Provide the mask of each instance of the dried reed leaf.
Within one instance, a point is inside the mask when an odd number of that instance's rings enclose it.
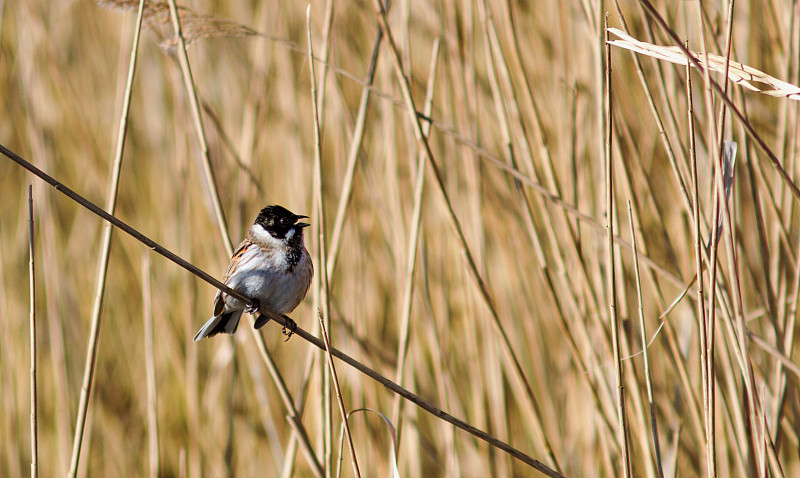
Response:
[[[727,74],[729,79],[747,89],[771,96],[778,97],[783,97],[794,100],[800,100],[800,88],[787,82],[782,81],[756,69],[731,60],[728,64],[728,70]],[[687,65],[694,66],[687,58],[680,48],[673,46],[662,46],[640,41],[615,28],[609,28],[608,31],[621,39],[608,41],[611,45],[630,50],[638,53],[681,65]],[[708,68],[712,71],[725,74],[726,62],[726,57],[708,53]],[[703,55],[697,52],[692,52],[693,57],[702,65],[707,66]]]
[[[178,6],[182,30],[185,42],[188,45],[197,40],[212,38],[239,38],[262,34],[252,29],[224,18],[198,13],[186,7]],[[177,44],[172,27],[169,6],[166,2],[158,1],[147,1],[144,6],[143,19],[148,28],[157,33],[161,38],[159,45],[164,51],[171,51]],[[98,4],[104,7],[125,11],[138,10],[139,4],[138,0],[98,0]]]

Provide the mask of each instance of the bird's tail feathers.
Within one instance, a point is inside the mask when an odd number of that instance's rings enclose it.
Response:
[[[224,313],[211,317],[197,333],[193,340],[196,342],[204,338],[213,336],[222,333],[229,334],[233,334],[236,332],[243,310],[240,309]]]
[[[264,326],[265,324],[269,322],[271,318],[269,315],[263,314],[259,314],[258,318],[255,320],[254,327],[257,330]]]

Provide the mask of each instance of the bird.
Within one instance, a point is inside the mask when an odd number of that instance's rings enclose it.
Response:
[[[297,215],[278,205],[269,205],[262,209],[244,239],[235,250],[223,280],[224,284],[251,299],[253,304],[248,304],[218,289],[215,299],[213,315],[195,335],[194,342],[222,333],[235,334],[243,311],[254,314],[262,307],[278,315],[285,315],[293,311],[305,297],[310,285],[314,271],[311,257],[304,244],[303,231],[309,224],[298,221],[309,216]],[[268,315],[260,314],[254,324],[255,330],[264,326],[270,319]],[[297,327],[291,319],[288,324],[290,337]]]

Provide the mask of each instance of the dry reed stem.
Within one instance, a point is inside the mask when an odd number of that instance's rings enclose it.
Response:
[[[198,143],[201,152],[203,169],[212,202],[222,241],[228,256],[232,256],[234,251],[233,244],[230,237],[221,201],[217,189],[213,170],[211,166],[210,154],[197,93],[189,62],[177,8],[174,0],[168,0],[177,45],[176,49],[185,89],[189,97],[189,102],[195,131],[198,137]]]
[[[322,54],[320,63],[321,67],[318,83],[321,85],[316,99],[319,123],[322,124],[325,116],[326,94],[327,90],[326,85],[331,46],[331,33],[333,28],[334,8],[333,0],[326,0],[325,9],[323,16],[322,49],[321,47]],[[309,45],[309,58],[314,58],[313,50]],[[313,62],[309,60],[309,65]]]
[[[709,449],[713,451],[708,455],[709,463],[709,476],[716,476],[717,470],[716,445],[716,409],[715,390],[716,378],[714,357],[715,353],[715,321],[711,320],[708,326],[708,340],[705,355],[706,363],[702,365],[708,369],[706,373],[707,379],[708,411]],[[719,160],[719,178],[723,186],[715,200],[715,204],[720,200],[724,201],[727,210],[729,192],[731,192],[733,180],[733,170],[736,151],[735,146],[732,153],[725,144],[724,137],[727,107],[723,102],[720,106],[719,118],[715,126],[713,122],[709,122],[709,127],[716,126],[716,135],[709,134],[708,141],[716,140],[716,144],[708,151],[714,151]],[[726,23],[726,51],[723,74],[728,78],[731,65],[733,14],[733,0],[730,0]],[[726,81],[723,88],[723,94],[728,94],[728,84]],[[704,60],[710,62],[707,50],[704,50]],[[702,8],[701,2],[697,2],[698,8]],[[738,273],[734,272],[736,280],[738,281]],[[701,28],[705,24],[701,19],[700,24]],[[715,220],[719,216],[714,215],[711,220]],[[719,226],[714,223],[714,227],[718,230]],[[727,171],[731,177],[725,176]],[[735,262],[730,262],[732,268]]]
[[[78,408],[71,461],[68,477],[73,478],[77,475],[84,431],[88,412],[89,402],[94,376],[101,320],[102,308],[105,290],[108,264],[113,228],[109,222],[104,224],[102,243],[98,261],[96,283],[90,331]],[[109,189],[106,204],[106,211],[112,216],[116,207],[121,167],[127,132],[127,118],[130,107],[130,103],[138,53],[138,48],[145,1],[140,0],[138,13],[131,50],[122,110],[118,131],[116,150],[109,178]]]
[[[218,226],[218,230],[228,257],[232,256],[234,251],[233,246],[211,164],[209,149],[197,93],[186,50],[186,43],[182,31],[181,22],[175,0],[168,0],[168,8],[164,12],[169,11],[169,16],[163,19],[165,23],[171,20],[174,37],[174,49],[177,55],[185,90],[188,97],[192,120],[201,154],[203,173],[213,206],[216,221]],[[226,437],[224,450],[230,450],[232,445],[233,415],[229,407],[228,420],[229,432]],[[229,460],[225,460],[224,465],[229,469],[225,470],[230,473],[230,465]],[[227,387],[228,392],[232,395],[232,387]],[[227,402],[232,403],[231,395],[229,395]]]
[[[697,312],[701,359],[701,370],[704,411],[704,426],[705,434],[707,473],[711,476],[712,465],[715,461],[712,457],[716,451],[710,445],[714,431],[710,426],[708,416],[714,414],[714,410],[709,408],[710,399],[709,372],[708,361],[713,361],[713,356],[708,358],[707,334],[708,320],[706,315],[702,255],[705,246],[702,240],[700,225],[700,203],[698,174],[695,141],[694,116],[690,68],[686,67],[687,102],[687,118],[689,135],[688,139],[691,170],[692,203],[693,211],[692,218],[694,235],[695,257],[695,277],[697,281]],[[715,226],[713,234],[717,234]]]
[[[204,176],[206,180],[214,207],[218,227],[228,256],[233,256],[233,246],[223,210],[219,193],[211,166],[208,146],[198,100],[198,96],[192,76],[177,10],[174,0],[169,1],[178,46],[177,51],[185,86],[190,100],[190,105],[193,117],[193,121],[202,155]],[[265,347],[263,336],[254,331],[254,338],[275,384],[279,391],[290,417],[289,423],[295,430],[300,438],[300,443],[310,464],[319,477],[322,469],[314,452],[307,434],[299,418],[290,394],[278,370]],[[228,439],[229,447],[233,436],[229,434]],[[249,298],[245,298],[246,302],[250,302]]]
[[[399,53],[392,35],[381,0],[374,0],[374,6],[378,20],[386,35],[389,48],[393,61],[397,81],[401,88],[415,137],[419,147],[425,154],[437,184],[439,193],[447,211],[469,273],[478,288],[484,304],[490,312],[494,324],[502,340],[504,349],[517,377],[522,383],[529,400],[535,401],[534,393],[518,359],[492,300],[488,287],[480,274],[448,195],[441,172],[422,130],[419,118],[415,113],[416,109],[407,79],[405,75]]]
[[[301,420],[302,416],[298,410],[285,382],[276,364],[267,350],[262,336],[258,331],[251,327],[250,329],[255,340],[256,345],[261,356],[279,393],[285,409],[287,413],[287,420],[292,428],[305,455],[316,477],[321,478],[325,475],[325,470],[315,453],[307,432]],[[278,318],[272,317],[284,326],[286,323],[285,318]]]
[[[395,370],[395,381],[402,386],[405,380],[404,376],[409,344],[410,323],[415,287],[415,278],[417,267],[417,254],[421,232],[422,200],[423,200],[425,169],[426,160],[424,154],[419,153],[416,168],[416,178],[414,182],[413,204],[409,235],[406,245],[407,256],[403,281],[403,296],[399,320],[399,338],[397,348],[397,362]],[[429,68],[429,72],[423,109],[426,115],[430,115],[432,108],[439,54],[440,43],[438,38],[434,43]],[[402,403],[398,395],[394,401],[391,421],[397,429],[397,445],[398,449],[402,436]],[[430,133],[430,125],[426,123],[423,127],[423,131],[426,136]]]
[[[296,394],[298,398],[296,404],[297,412],[302,416],[308,394],[308,386],[317,354],[315,349],[309,348],[306,357],[306,363],[303,369],[302,377]],[[293,429],[286,450],[284,454],[283,465],[281,472],[281,478],[289,478],[293,475],[297,449],[298,445],[298,434]]]
[[[712,396],[714,388],[713,380],[709,374],[712,370],[709,364],[713,364],[713,352],[709,357],[710,345],[714,339],[711,329],[716,319],[716,309],[712,302],[710,308],[707,321],[699,322],[700,350],[700,360],[703,395],[704,422],[706,446],[706,473],[709,478],[717,477],[715,451],[713,445],[715,438],[715,430],[713,426],[715,411],[712,405]],[[718,291],[717,270],[717,248],[719,241],[720,228],[718,223],[719,211],[719,204],[715,196],[713,203],[709,249],[710,249],[709,272],[710,277],[711,297]],[[718,156],[717,128],[712,114],[708,122],[707,145],[708,154],[712,159]],[[709,69],[703,69],[702,73],[705,84],[704,95],[705,105],[708,111],[713,111],[712,102],[712,93],[709,87]],[[701,19],[700,35],[703,54],[708,55],[705,32],[702,25],[702,15],[698,14]],[[691,97],[691,84],[689,67],[687,64],[687,95]],[[695,204],[699,209],[699,193],[695,190]],[[694,130],[690,131],[690,142],[694,147]],[[697,252],[704,250],[706,246],[695,244]],[[706,313],[698,313],[698,320],[706,319]],[[696,156],[693,160],[696,184]],[[702,285],[702,280],[698,276],[698,291]],[[712,175],[720,175],[719,169],[715,169]],[[701,302],[698,302],[698,310],[705,305]],[[694,126],[693,117],[689,121],[690,126]],[[691,148],[696,154],[696,148]],[[698,10],[701,5],[697,2]],[[700,216],[698,211],[695,217]]]
[[[154,251],[223,292],[247,303],[251,300],[230,288],[207,273],[173,253],[117,218],[109,214],[102,209],[34,166],[0,143],[0,153],[34,174],[77,203],[128,234]],[[536,460],[487,433],[441,410],[409,391],[403,388],[335,348],[331,348],[331,354],[378,382],[391,391],[407,399],[419,407],[494,446],[547,475],[557,477],[562,475]],[[295,334],[322,350],[327,349],[321,341],[298,326]],[[286,325],[286,317],[275,315],[265,309],[258,312],[266,314],[281,325]]]
[[[650,411],[650,417],[653,445],[659,478],[664,478],[660,442],[658,434],[658,428],[649,361],[649,355],[645,321],[644,316],[644,309],[638,259],[638,251],[636,237],[636,232],[634,216],[629,199],[628,204],[629,225],[631,230],[631,241],[633,248],[633,256],[634,268],[637,296],[639,321],[641,336],[642,351],[644,366],[644,373],[646,384],[648,400]]]
[[[792,288],[790,307],[785,314],[785,318],[783,322],[785,325],[783,329],[785,334],[783,343],[779,343],[779,351],[781,347],[784,353],[790,356],[793,350],[794,340],[794,334],[797,315],[797,305],[800,298],[800,264],[796,258],[794,264],[795,270]],[[780,386],[781,390],[778,397],[780,402],[788,400],[792,408],[792,412],[795,419],[800,415],[800,411],[797,404],[797,392],[788,387],[788,380],[784,380]],[[782,412],[782,407],[780,407],[776,414],[776,419],[774,427],[775,433],[773,440],[776,443],[780,444],[780,434],[783,429],[780,425]],[[779,374],[784,375],[782,368]]]
[[[226,148],[233,158],[237,166],[244,174],[248,184],[255,188],[259,197],[266,197],[267,193],[258,181],[256,176],[250,164],[245,162],[235,148],[231,139],[224,129],[219,119],[211,107],[206,101],[202,101],[203,110],[210,120],[216,131]]]
[[[149,476],[155,478],[159,477],[160,465],[159,440],[157,412],[157,386],[153,337],[153,324],[150,263],[149,256],[145,251],[142,255],[142,296],[144,331],[144,355],[145,359],[147,408],[148,436]]]
[[[320,117],[319,108],[323,97],[317,97],[314,61],[310,60],[309,66],[314,138],[314,190],[316,218],[315,223],[318,229],[317,244],[319,259],[319,271],[318,276],[320,312],[319,320],[327,354],[328,375],[323,372],[323,390],[322,411],[325,418],[324,427],[324,439],[326,455],[325,466],[326,476],[331,476],[332,466],[333,425],[330,400],[330,384],[334,387],[351,455],[352,463],[356,478],[360,476],[360,472],[340,388],[336,371],[330,352],[330,342],[328,337],[327,330],[330,326],[330,300],[325,233],[325,214],[322,184],[322,169],[321,146]],[[313,44],[311,36],[310,4],[306,11],[307,40],[309,55],[313,59]],[[328,22],[332,21],[329,13]]]
[[[611,51],[608,44],[605,48],[604,93],[604,100],[606,118],[604,135],[605,139],[604,157],[605,167],[606,223],[607,234],[606,241],[606,282],[611,332],[616,378],[616,399],[618,426],[617,433],[617,440],[620,451],[621,468],[620,472],[621,476],[630,478],[631,472],[626,405],[623,381],[623,369],[620,352],[620,327],[617,306],[617,290],[614,236],[614,171],[612,151],[613,125],[611,66]],[[604,21],[607,28],[607,15]],[[606,32],[606,44],[608,39]]]
[[[29,214],[29,302],[30,310],[29,323],[30,343],[30,405],[31,459],[31,478],[37,478],[39,465],[38,440],[37,370],[36,317],[35,296],[36,298],[34,251],[34,225],[32,183],[29,183],[28,192]]]
[[[691,55],[696,59],[700,66],[721,74],[732,81],[749,90],[770,96],[779,97],[795,100],[800,100],[800,87],[787,83],[749,66],[730,60],[728,56],[721,56],[709,53],[705,54],[690,51]],[[694,66],[687,58],[682,48],[671,46],[661,46],[637,40],[628,34],[616,28],[610,28],[609,31],[621,39],[608,42],[612,45],[661,60],[684,66]],[[766,88],[758,88],[753,83],[765,84]],[[727,25],[731,25],[730,21],[726,21]]]
[[[325,321],[320,313],[319,320],[321,329],[321,333],[325,347],[327,363],[331,373],[332,381],[337,397],[337,402],[342,417],[344,430],[347,441],[354,473],[356,477],[360,478],[361,474],[359,468],[356,454],[349,425],[348,414],[345,409],[338,379],[331,352],[331,347],[328,334],[325,325]],[[340,463],[343,457],[340,455]]]
[[[328,267],[327,273],[330,279],[335,269],[340,248],[341,237],[348,207],[352,193],[353,180],[356,166],[364,135],[371,89],[364,88],[361,95],[354,129],[347,155],[345,171],[333,226],[329,250]],[[383,32],[379,28],[375,39],[367,75],[364,84],[371,87],[375,76],[378,58],[383,37]]]
[[[794,196],[796,200],[800,201],[800,190],[783,167],[778,159],[740,110],[736,106],[733,101],[723,90],[718,83],[708,78],[708,89],[713,89],[731,110],[738,120],[740,125],[744,128],[748,136],[754,140],[761,150],[768,158],[780,176],[784,183],[789,189]],[[683,44],[678,36],[669,26],[663,18],[648,0],[639,0],[639,3],[644,7],[648,14],[678,46],[690,62],[702,72],[708,72]]]
[[[559,240],[556,235],[556,229],[543,198],[537,195],[537,204],[543,213],[544,227],[550,242],[550,246],[557,250],[553,255],[561,289],[565,292],[571,313],[578,317],[582,316],[575,292],[576,287],[568,280],[567,267],[559,251],[566,248],[565,255],[574,259],[579,268],[583,289],[592,309],[591,316],[599,316],[599,306],[591,284],[585,261],[581,257],[578,234],[568,225],[569,220],[564,210],[560,215],[567,233],[568,241]],[[534,247],[553,302],[557,308],[562,330],[565,334],[576,362],[584,369],[594,368],[587,364],[578,351],[573,334],[577,333],[587,337],[591,335],[584,320],[577,320],[575,325],[569,325],[566,321],[559,296],[542,245],[534,227],[531,209],[526,200],[524,191],[518,190],[518,194],[523,197],[521,203],[525,212],[525,224]],[[548,185],[557,195],[561,195],[554,168],[542,131],[541,116],[523,68],[519,50],[517,35],[513,29],[514,23],[509,4],[507,21],[512,25],[508,41],[512,46],[512,55],[516,62],[516,69],[520,74],[519,82],[524,86],[524,97],[529,108],[533,112],[534,130],[540,151],[544,161]],[[489,30],[492,45],[495,50],[500,72],[511,98],[508,102],[508,108],[512,117],[520,124],[520,140],[523,158],[534,181],[538,181],[531,151],[526,135],[526,130],[517,106],[516,96],[494,26],[494,22],[489,21]],[[601,380],[600,386],[610,389],[605,376],[601,374],[593,378],[586,374],[581,375],[587,380],[598,408],[603,409],[604,403],[598,394],[598,385],[592,379]],[[613,429],[610,421],[614,411],[602,414],[604,424]],[[588,353],[595,354],[594,348],[590,348]]]
[[[511,136],[509,114],[505,106],[505,102],[501,92],[498,77],[498,69],[508,82],[508,74],[504,59],[497,43],[497,37],[492,16],[486,1],[482,0],[478,5],[481,12],[484,37],[486,44],[485,51],[491,89],[503,139],[506,159],[512,167],[518,168],[516,157]],[[525,214],[526,226],[542,263],[546,263],[534,226],[533,214],[526,195],[519,181],[515,179],[514,183],[517,193],[517,197],[521,208]],[[533,413],[535,431],[544,446],[552,465],[558,470],[561,469],[543,425],[542,415],[538,401],[534,396],[529,397]],[[512,108],[517,104],[513,95],[509,101]],[[546,230],[554,230],[548,218]]]
[[[760,421],[757,412],[760,407],[758,396],[755,388],[753,371],[749,353],[747,330],[744,307],[741,291],[738,262],[735,249],[736,245],[732,217],[726,197],[723,175],[723,157],[721,151],[722,124],[717,125],[712,115],[708,124],[709,132],[707,139],[710,144],[708,149],[713,158],[717,159],[718,166],[714,174],[716,190],[714,196],[714,209],[712,221],[718,217],[717,208],[721,211],[725,226],[728,230],[726,250],[735,302],[734,317],[736,319],[738,336],[732,342],[739,346],[740,366],[747,395],[747,403],[749,423],[748,432],[751,436],[749,440],[749,449],[754,451],[758,444],[763,442],[764,430],[759,428]],[[709,382],[707,413],[708,427],[712,446],[714,444],[713,391],[713,383]],[[705,85],[706,111],[713,112],[711,81],[708,68],[702,68]],[[714,274],[716,270],[716,243],[718,235],[722,232],[715,224],[712,233],[712,292],[717,285]],[[705,352],[708,362],[704,367],[708,367],[707,373],[713,373],[713,358],[714,344],[712,335],[709,339]],[[706,64],[710,64],[705,33],[702,29],[703,17],[699,14],[701,30],[701,45]],[[709,476],[716,476],[716,455],[711,453],[708,457]],[[709,334],[713,334],[715,319],[715,309],[711,308]],[[727,98],[727,84],[719,92],[723,97]],[[698,12],[702,12],[702,5],[697,2]],[[756,459],[757,470],[763,467]],[[731,108],[735,108],[734,104],[730,104]]]

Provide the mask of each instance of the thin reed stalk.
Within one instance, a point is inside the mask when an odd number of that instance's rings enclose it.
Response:
[[[37,375],[36,313],[35,300],[36,295],[35,278],[34,245],[35,243],[32,186],[29,182],[28,192],[29,214],[29,296],[30,314],[29,319],[30,345],[30,415],[31,447],[31,478],[37,478],[39,469],[38,424]]]
[[[371,90],[370,88],[364,88],[361,95],[354,129],[347,155],[346,166],[332,231],[330,242],[327,273],[329,278],[333,275],[337,262],[340,248],[341,237],[352,192],[354,175],[364,136]],[[364,84],[371,87],[375,76],[380,48],[383,38],[383,31],[379,28],[375,39],[367,75]]]
[[[697,280],[697,312],[701,360],[701,373],[703,392],[704,421],[706,452],[706,464],[708,476],[717,476],[711,472],[715,470],[714,448],[710,446],[714,439],[715,430],[710,426],[709,417],[715,411],[709,410],[710,402],[709,394],[710,390],[708,361],[713,361],[713,357],[708,357],[708,320],[706,312],[702,255],[705,246],[702,241],[700,226],[700,204],[699,187],[695,141],[693,100],[692,96],[691,75],[688,65],[686,71],[688,128],[689,134],[688,140],[691,170],[691,180],[693,212],[693,223],[695,254],[695,272]],[[714,312],[710,311],[712,321]]]
[[[113,227],[111,223],[104,223],[103,234],[97,268],[97,274],[90,330],[78,408],[71,460],[68,477],[73,478],[77,475],[85,426],[89,407],[89,400],[93,383],[101,321]],[[144,0],[140,0],[138,13],[131,50],[129,67],[127,74],[127,82],[123,100],[123,106],[119,124],[115,155],[110,172],[108,191],[105,210],[112,216],[116,208],[121,168],[127,132],[127,122],[138,53],[138,48],[143,16]]]
[[[604,89],[606,114],[605,149],[604,153],[605,167],[606,221],[607,234],[606,253],[606,283],[608,298],[610,323],[616,376],[616,399],[618,426],[617,433],[617,440],[620,451],[621,468],[619,472],[621,476],[630,478],[631,472],[630,455],[628,441],[628,430],[625,395],[623,381],[623,366],[620,353],[620,327],[617,306],[617,289],[614,235],[614,169],[612,153],[613,121],[611,67],[611,48],[608,44],[607,16],[605,22],[605,64]]]
[[[456,215],[445,186],[440,169],[422,129],[419,117],[415,114],[417,110],[410,90],[409,81],[404,72],[401,58],[387,20],[386,13],[380,0],[375,0],[374,5],[376,14],[381,27],[385,32],[390,52],[392,56],[396,78],[403,94],[412,128],[419,147],[425,154],[432,173],[436,181],[437,189],[445,206],[469,273],[478,288],[479,292],[484,304],[489,311],[493,322],[503,343],[505,352],[511,364],[516,376],[522,384],[529,400],[535,401],[534,393],[502,323],[495,307],[486,283],[478,271],[476,263],[468,245],[459,220]]]
[[[322,175],[321,140],[319,107],[322,97],[318,98],[317,93],[314,60],[309,62],[314,140],[314,173],[315,223],[317,227],[317,233],[316,242],[319,260],[319,266],[318,280],[319,290],[317,294],[319,306],[321,330],[327,351],[328,367],[323,374],[323,381],[322,385],[323,395],[321,403],[324,418],[323,427],[326,476],[331,476],[333,468],[333,427],[331,397],[331,384],[336,392],[338,405],[345,429],[355,475],[360,478],[360,473],[347,419],[347,415],[341,393],[335,368],[330,353],[330,343],[326,331],[331,327],[330,316],[330,301],[325,228],[325,213],[323,192]],[[313,44],[311,36],[310,4],[306,11],[307,40],[309,56],[313,58]]]
[[[499,47],[493,19],[486,1],[484,0],[479,5],[482,16],[483,31],[486,44],[486,58],[489,71],[489,77],[497,116],[500,122],[504,145],[506,159],[512,167],[517,168],[517,161],[512,139],[509,115],[499,86],[498,71],[508,81],[507,69]],[[515,187],[520,207],[524,212],[527,230],[537,251],[537,255],[544,266],[546,262],[534,225],[533,213],[525,192],[519,180],[514,180]],[[557,469],[561,469],[543,425],[542,414],[538,401],[535,397],[529,397],[534,419],[534,427],[538,438],[543,443],[552,465]],[[547,230],[553,230],[552,223],[546,215]],[[512,110],[517,105],[513,95],[510,101]]]
[[[181,70],[185,88],[190,99],[189,103],[191,110],[195,131],[198,136],[198,143],[201,153],[203,169],[212,201],[220,235],[224,246],[229,256],[233,255],[233,244],[230,237],[221,201],[218,193],[211,163],[210,154],[197,93],[190,66],[175,0],[169,0],[170,14],[177,44],[176,50]]]
[[[160,477],[160,466],[159,437],[157,413],[157,388],[154,343],[151,284],[151,271],[149,255],[143,252],[142,257],[142,296],[144,331],[144,349],[146,380],[146,400],[148,432],[149,477],[154,478]]]
[[[287,413],[287,420],[292,428],[313,472],[317,478],[321,478],[325,476],[325,471],[314,450],[307,432],[301,420],[302,416],[298,411],[294,401],[282,376],[276,364],[267,350],[262,336],[258,331],[251,327],[250,329],[255,340],[259,352],[280,394],[280,396]],[[286,323],[284,319],[280,320],[276,318],[282,325]]]
[[[631,231],[631,241],[633,248],[634,271],[635,277],[637,296],[639,321],[641,336],[642,351],[644,366],[644,373],[647,391],[648,401],[650,412],[650,419],[653,445],[659,478],[663,478],[664,474],[661,455],[661,450],[656,413],[656,408],[653,391],[649,361],[648,345],[641,285],[638,258],[638,252],[634,222],[635,222],[630,202],[628,200],[628,206],[629,224]]]
[[[415,286],[415,275],[417,267],[417,255],[419,239],[421,232],[422,203],[424,188],[425,166],[425,155],[419,152],[413,196],[414,200],[411,221],[411,227],[407,244],[407,256],[403,289],[402,309],[400,316],[399,336],[397,354],[397,363],[395,371],[395,380],[399,385],[404,385],[404,376],[409,344],[410,324]],[[434,43],[431,59],[425,99],[424,110],[426,115],[430,115],[433,99],[436,73],[439,54],[439,40]],[[399,447],[402,435],[402,405],[400,397],[396,397],[393,405],[392,422],[397,430],[397,442]],[[430,131],[430,125],[426,124],[423,131],[427,135]]]
[[[748,135],[758,146],[761,151],[766,155],[770,162],[794,197],[796,201],[800,201],[800,189],[796,185],[773,152],[745,116],[717,82],[709,78],[707,82],[707,88],[718,94],[720,99],[726,104]],[[693,56],[677,35],[648,0],[638,0],[651,17],[673,41],[676,46],[682,50],[689,62],[705,75],[707,72],[698,59]]]

